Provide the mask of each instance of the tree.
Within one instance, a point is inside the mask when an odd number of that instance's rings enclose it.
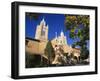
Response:
[[[55,54],[54,55],[54,50],[52,45],[50,40],[49,42],[48,40],[48,42],[45,49],[45,54],[48,58],[49,62],[48,60],[49,63],[48,63],[50,66],[52,59],[53,59]]]
[[[28,68],[39,67],[41,63],[41,56],[40,55],[36,55],[32,54],[26,52],[25,55],[25,62],[26,68]]]
[[[73,43],[73,47],[78,46],[80,46],[81,50],[81,54],[83,54],[87,54],[83,52],[88,50],[87,46],[87,42],[89,42],[89,26],[90,28],[89,20],[89,18],[90,20],[89,15],[65,15],[65,21],[66,31],[67,29],[70,33],[69,34],[70,38],[74,39],[75,41],[75,39],[77,40]],[[85,58],[86,55],[85,56],[83,55]]]

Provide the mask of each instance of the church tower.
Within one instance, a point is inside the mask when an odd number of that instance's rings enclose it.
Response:
[[[57,39],[58,45],[67,45],[67,43],[66,36],[65,36],[63,31],[61,31],[60,36],[59,35]]]
[[[66,44],[67,44],[66,36],[65,36],[63,31],[61,31],[60,36],[60,40],[62,41],[60,41],[63,45]]]
[[[47,41],[48,39],[48,25],[46,25],[46,23],[44,19],[44,17],[38,26],[37,24],[35,36],[35,40],[36,39],[43,41]]]

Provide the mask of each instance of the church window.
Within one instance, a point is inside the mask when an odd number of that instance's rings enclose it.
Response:
[[[41,36],[45,36],[45,29],[43,28],[42,27]]]

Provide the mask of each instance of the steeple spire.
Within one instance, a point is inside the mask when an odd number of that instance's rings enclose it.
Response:
[[[55,32],[55,36],[57,40],[57,32]]]
[[[64,36],[64,32],[62,30],[60,35],[63,36]]]
[[[45,22],[43,17],[42,21]]]
[[[44,18],[42,19],[40,24],[43,24],[45,27],[46,24]]]

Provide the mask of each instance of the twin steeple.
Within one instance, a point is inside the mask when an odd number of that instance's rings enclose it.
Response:
[[[61,30],[60,36],[63,37],[64,37],[64,32]],[[57,39],[57,32],[55,32],[55,36]]]
[[[63,31],[61,31],[60,36],[57,36],[57,32],[55,32],[55,36],[56,42],[58,45],[66,45],[67,43],[66,36],[65,36]]]

